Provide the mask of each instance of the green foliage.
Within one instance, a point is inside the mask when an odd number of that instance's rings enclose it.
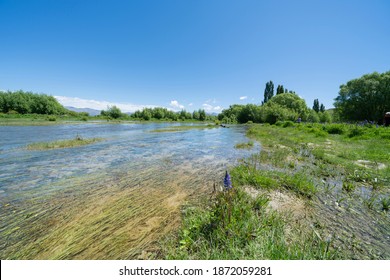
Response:
[[[284,123],[283,121],[282,127],[294,127],[295,126],[294,122],[290,121],[285,121]]]
[[[261,121],[261,119],[260,106],[259,106],[252,104],[248,104],[241,108],[243,109],[238,113],[237,120],[240,123],[256,122],[257,123]]]
[[[382,121],[386,111],[389,111],[390,105],[390,71],[380,74],[376,72],[370,74],[364,75],[360,78],[349,81],[347,83],[340,86],[339,94],[334,103],[338,114],[343,120],[358,121],[367,120]]]
[[[264,92],[264,97],[263,104],[267,103],[273,96],[274,94],[274,85],[272,81],[270,81],[266,83],[266,86]]]
[[[318,113],[313,109],[314,110],[309,110],[309,113],[307,119],[308,122],[316,123],[320,122],[320,118]]]
[[[389,211],[390,207],[390,197],[386,197],[382,198],[380,202],[381,202],[382,206],[382,210],[387,211]]]
[[[218,116],[218,119],[222,121],[224,123],[237,123],[238,121],[238,117],[244,107],[244,105],[240,105],[234,104],[235,105],[230,105],[228,109],[224,109]]]
[[[285,91],[283,85],[278,85],[277,89],[276,94],[277,95],[284,93],[285,93]]]
[[[249,149],[253,148],[254,144],[254,142],[252,141],[248,141],[250,142],[243,143],[239,143],[235,145],[235,148],[240,149]]]
[[[253,170],[242,165],[241,165],[234,168],[231,173],[232,178],[234,178],[234,182],[240,185],[250,185],[257,188],[274,189],[279,189],[284,188],[292,191],[299,195],[304,196],[310,198],[316,193],[316,189],[313,183],[309,180],[305,174],[299,172],[294,174],[287,174],[276,172],[270,172],[262,170]]]
[[[240,187],[236,187],[231,190],[218,193],[212,202],[211,206],[207,205],[189,208],[185,211],[183,226],[176,241],[168,251],[168,259],[300,259],[327,259],[335,257],[334,251],[329,250],[329,243],[321,240],[309,228],[305,232],[296,224],[287,225],[285,218],[277,212],[267,210],[268,200],[267,195],[250,196]]]
[[[273,97],[266,105],[275,104],[279,105],[287,109],[291,110],[297,114],[303,119],[306,119],[306,115],[308,114],[308,109],[304,99],[300,98],[297,94],[289,93],[284,93],[286,94],[281,94]]]
[[[117,119],[123,116],[123,115],[120,109],[114,105],[115,106],[109,107],[108,107],[106,111],[102,110],[101,112],[101,116],[103,116],[108,117],[113,119]]]
[[[326,131],[330,134],[344,134],[345,130],[346,130],[344,125],[340,124],[333,124],[325,126],[324,127],[325,131]]]
[[[320,110],[320,107],[318,99],[315,99],[313,104],[313,108],[312,108],[317,114]]]
[[[199,120],[202,121],[206,120],[206,114],[205,110],[200,109],[199,112]]]
[[[348,181],[344,181],[342,186],[342,190],[347,192],[350,193],[354,191],[355,189],[355,185],[351,182],[347,180]]]
[[[188,112],[184,109],[179,112],[175,112],[171,111],[166,108],[158,107],[153,108],[145,108],[141,111],[138,110],[131,115],[132,118],[145,120],[148,121],[153,119],[158,120],[168,120],[172,121],[183,120],[181,121],[190,120],[197,120],[202,121],[211,120],[215,119],[213,117],[206,114],[205,110],[201,109],[192,113]]]
[[[265,122],[270,124],[274,124],[278,121],[283,121],[288,120],[293,121],[297,120],[298,116],[298,113],[285,107],[275,103],[271,103],[272,100],[266,103],[266,105],[262,106],[260,111],[261,117],[262,122]],[[282,95],[280,95],[273,97],[275,98]]]
[[[322,111],[320,110],[319,114],[318,112],[319,119],[321,123],[330,123],[332,122],[332,118],[331,114],[327,111]]]
[[[44,150],[59,149],[76,147],[90,144],[104,140],[101,138],[83,138],[77,135],[74,139],[63,140],[59,140],[50,142],[42,142],[34,143],[27,145],[27,149],[30,150]]]
[[[20,114],[36,114],[57,115],[66,114],[70,112],[62,106],[53,96],[42,94],[37,94],[30,92],[25,92],[20,90],[14,92],[8,91],[6,92],[0,91],[0,112],[5,113],[14,112]]]
[[[296,121],[299,117],[303,120],[306,120],[309,111],[304,100],[294,93],[285,93],[273,97],[261,106],[253,105],[255,104],[239,105],[232,105],[227,109],[223,110],[221,114],[218,115],[218,119],[225,123],[246,123],[250,122],[257,123],[263,122],[271,124],[274,124],[278,121]]]

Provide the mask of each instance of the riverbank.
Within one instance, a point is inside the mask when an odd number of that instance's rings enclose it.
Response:
[[[268,125],[253,125],[248,132],[248,137],[261,143],[261,152],[242,162],[231,170],[231,174],[234,190],[216,194],[211,203],[204,200],[195,207],[191,207],[185,210],[183,226],[176,237],[167,242],[166,257],[173,259],[379,259],[390,259],[390,221],[389,216],[390,186],[390,155],[389,130],[383,127],[343,125],[297,124],[286,122],[272,126]]]
[[[192,119],[186,120],[179,120],[181,119],[175,121],[167,119],[152,119],[148,121],[142,119],[130,118],[131,117],[114,119],[100,116],[78,116],[56,115],[50,115],[28,114],[23,115],[19,114],[4,114],[0,113],[0,126],[44,126],[53,125],[76,124],[94,123],[99,124],[108,124],[135,123],[168,123],[175,124],[175,123],[188,125],[188,126],[193,128],[195,122],[200,126],[209,124],[214,126],[216,122],[210,121],[197,121]]]

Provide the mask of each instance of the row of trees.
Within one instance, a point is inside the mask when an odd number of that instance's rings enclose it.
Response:
[[[52,96],[44,94],[35,94],[31,92],[25,92],[20,90],[15,92],[7,91],[8,92],[0,91],[0,113],[8,113],[12,112],[22,114],[37,114],[60,115],[68,113],[70,112],[65,108]]]
[[[198,121],[213,120],[214,117],[206,114],[205,110],[201,109],[197,110],[192,113],[185,111],[187,110],[182,110],[179,112],[175,112],[162,107],[149,108],[145,108],[141,110],[137,110],[137,111],[130,115],[122,113],[120,109],[115,106],[107,108],[107,110],[102,110],[99,116],[115,119],[121,118],[125,118],[145,120],[153,120],[151,119],[160,120],[169,120],[173,121],[182,120],[200,120]]]
[[[320,112],[325,112],[325,107],[321,102],[321,106],[319,103],[318,99],[315,99],[313,104],[313,108],[312,108],[315,112],[319,113]]]
[[[248,122],[263,123],[268,123],[273,124],[280,120],[281,121],[287,120],[294,121],[302,120],[300,121],[321,122],[331,122],[331,115],[327,112],[317,112],[307,107],[305,100],[301,98],[295,93],[284,93],[272,97],[260,106],[254,104],[240,105],[232,105],[227,109],[223,110],[221,114],[217,115],[219,120],[225,123],[244,123]]]
[[[181,120],[197,120],[202,121],[209,120],[213,120],[213,116],[206,114],[205,110],[201,109],[197,110],[192,113],[188,112],[184,109],[179,112],[174,112],[162,107],[157,107],[155,108],[145,108],[141,111],[137,111],[130,116],[133,118],[147,120],[155,119],[160,120],[170,120],[174,121]]]

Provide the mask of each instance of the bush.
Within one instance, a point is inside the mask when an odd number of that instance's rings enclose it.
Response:
[[[285,121],[282,126],[285,128],[286,127],[293,127],[296,125],[291,121]]]
[[[348,137],[353,138],[351,137],[362,136],[364,133],[365,135],[365,129],[361,127],[357,127],[357,126],[353,128],[349,131],[348,136]]]
[[[330,134],[340,134],[340,135],[344,133],[345,131],[345,127],[343,125],[339,124],[334,124],[330,125],[324,126],[325,130],[326,131]]]
[[[278,121],[288,121],[286,120],[294,121],[299,118],[298,117],[298,113],[292,110],[286,108],[277,104],[268,102],[267,104],[261,107],[261,118],[262,122],[265,122],[270,124],[274,124]]]

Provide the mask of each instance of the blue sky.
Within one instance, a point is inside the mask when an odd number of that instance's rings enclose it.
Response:
[[[218,112],[232,104],[261,103],[266,82],[272,80],[276,86],[281,84],[302,96],[311,108],[315,97],[328,108],[332,107],[340,85],[350,80],[375,71],[382,72],[390,70],[390,1],[383,0],[355,1],[286,1],[212,0],[116,1],[36,0],[32,1],[0,0],[0,90],[23,90],[55,95],[65,105],[103,109],[108,105],[116,104],[126,112],[146,106],[161,106],[177,110],[183,108],[190,111],[204,107],[208,112]]]

